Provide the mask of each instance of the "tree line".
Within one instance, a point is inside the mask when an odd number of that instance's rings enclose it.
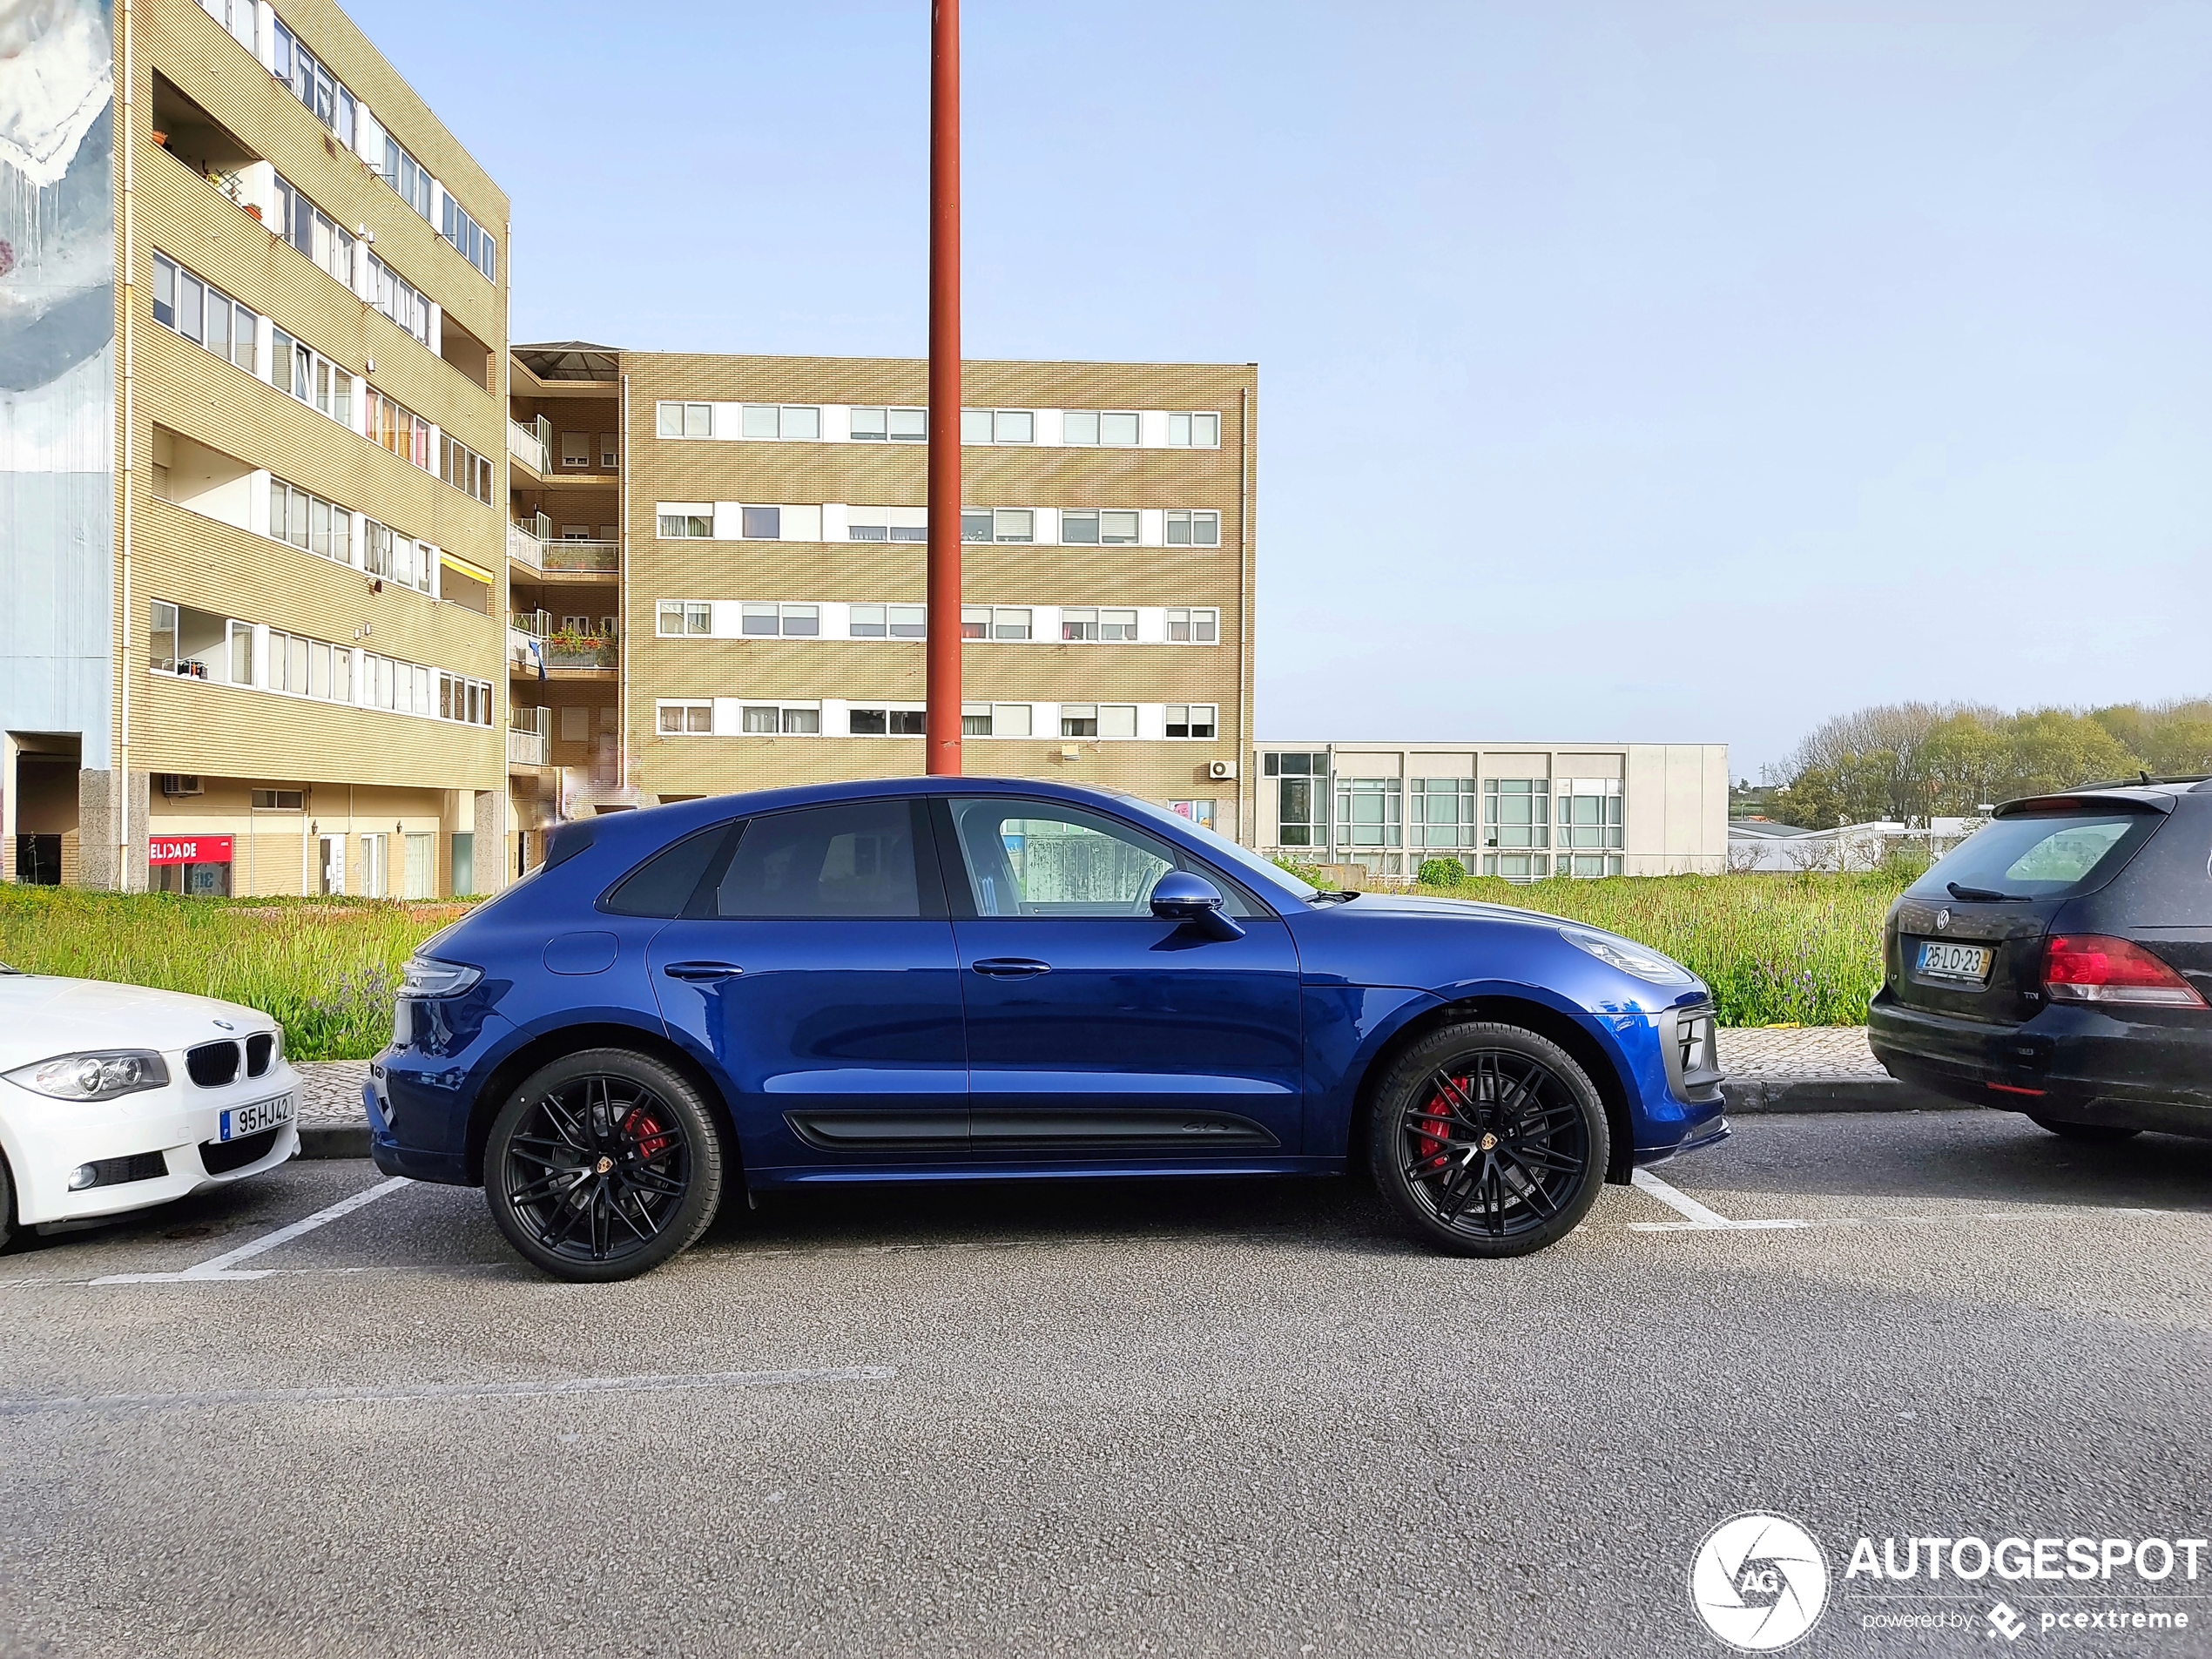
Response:
[[[2051,708],[2009,712],[1979,705],[1907,703],[1874,706],[1829,719],[1805,738],[1783,767],[1769,769],[1770,813],[1779,820],[1804,828],[1822,828],[1883,819],[1913,821],[1938,816],[1972,816],[1986,806],[2096,781],[2212,773],[2212,698],[2152,705],[2122,704],[2086,711]]]

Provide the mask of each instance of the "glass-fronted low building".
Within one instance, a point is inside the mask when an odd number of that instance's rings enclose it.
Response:
[[[1412,876],[1429,860],[1457,860],[1468,873],[1527,881],[1547,877],[1720,873],[1726,868],[1729,775],[1725,745],[1628,744],[1482,744],[1288,741],[1260,743],[1253,749],[1254,845],[1263,853],[1318,866],[1357,867],[1379,876]]]

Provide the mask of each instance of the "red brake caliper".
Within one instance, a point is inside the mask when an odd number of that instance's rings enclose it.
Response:
[[[658,1156],[674,1142],[675,1138],[646,1108],[634,1107],[624,1122],[624,1130],[637,1145],[641,1158],[649,1160]]]

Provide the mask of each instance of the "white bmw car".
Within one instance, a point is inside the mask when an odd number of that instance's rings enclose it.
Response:
[[[12,1230],[72,1223],[158,1204],[279,1165],[298,1152],[299,1078],[284,1056],[281,1028],[266,1014],[218,1000],[116,983],[27,974],[0,966],[0,1244]]]

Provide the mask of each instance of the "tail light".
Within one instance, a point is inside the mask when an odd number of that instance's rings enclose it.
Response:
[[[2168,963],[2140,946],[2115,936],[2054,935],[2047,946],[2044,989],[2051,1001],[2081,1003],[2206,1008],[2206,999]]]

